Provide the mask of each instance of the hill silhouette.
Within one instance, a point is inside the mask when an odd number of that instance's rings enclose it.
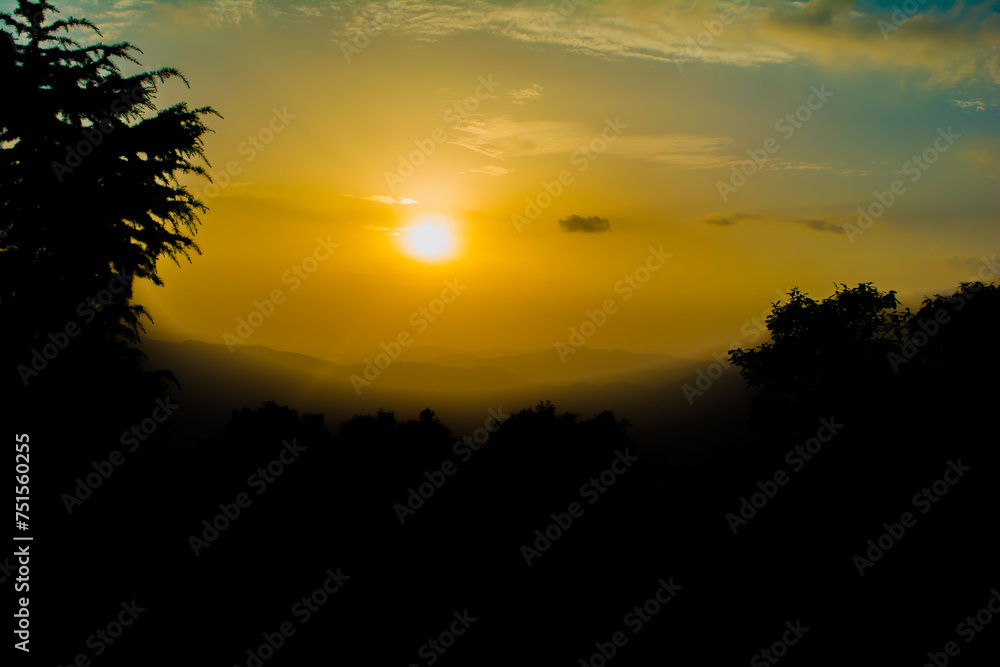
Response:
[[[274,399],[310,411],[322,411],[339,420],[388,405],[401,412],[416,413],[430,402],[453,427],[464,432],[478,426],[488,408],[531,405],[544,398],[594,415],[605,410],[631,415],[635,435],[646,439],[649,447],[660,448],[659,437],[669,426],[674,437],[661,447],[673,449],[705,441],[705,431],[744,430],[741,419],[733,417],[749,412],[749,393],[735,370],[729,369],[693,406],[685,397],[683,385],[694,384],[707,362],[615,351],[579,349],[580,364],[564,368],[555,352],[480,358],[433,355],[427,362],[395,361],[370,385],[357,394],[350,381],[351,375],[364,373],[364,364],[335,364],[305,355],[279,352],[258,346],[238,348],[231,354],[224,345],[194,342],[174,343],[145,339],[141,349],[149,358],[147,368],[172,368],[186,383],[175,395],[186,408],[178,423],[187,424],[193,433],[218,430],[234,405],[255,405]]]
[[[956,293],[976,292],[918,352],[910,354],[909,374],[893,372],[891,356],[922,340],[914,334],[949,298],[939,297],[901,319],[896,338],[875,338],[870,354],[842,372],[863,374],[872,385],[847,398],[829,393],[850,380],[834,367],[816,373],[829,383],[801,384],[801,394],[785,390],[780,373],[811,373],[805,362],[826,363],[806,341],[812,335],[869,349],[865,340],[826,335],[852,313],[845,291],[796,313],[801,323],[760,348],[733,355],[745,364],[764,348],[789,356],[785,365],[755,367],[778,376],[764,384],[753,407],[755,434],[743,440],[705,440],[701,458],[636,441],[628,415],[566,413],[545,400],[529,408],[482,410],[476,429],[454,430],[429,407],[403,413],[380,408],[330,422],[322,415],[269,402],[233,411],[218,435],[180,449],[161,433],[58,526],[67,539],[133,555],[110,568],[100,554],[83,555],[61,576],[72,593],[108,600],[139,587],[162,616],[186,612],[204,659],[243,664],[284,621],[298,630],[275,653],[274,663],[295,664],[330,647],[331,636],[354,642],[342,655],[378,655],[380,660],[426,663],[428,642],[464,614],[475,619],[442,657],[460,664],[507,664],[514,660],[591,661],[619,630],[628,642],[614,647],[616,664],[643,664],[662,659],[741,661],[772,645],[788,627],[807,628],[786,659],[790,664],[834,664],[866,651],[864,661],[919,661],[954,637],[955,623],[986,605],[996,570],[984,517],[996,504],[993,485],[998,469],[989,394],[982,385],[950,385],[976,376],[982,367],[957,366],[955,359],[986,359],[970,347],[997,316],[996,286],[971,285]],[[350,577],[304,624],[293,604],[337,573]],[[986,658],[997,644],[985,632],[976,644],[961,647],[970,664]],[[168,626],[164,619],[135,632],[135,646],[158,640]],[[69,636],[84,634],[89,621],[65,613]],[[89,584],[89,570],[117,584],[101,592]],[[169,562],[170,571],[151,580],[148,567]],[[186,647],[171,646],[163,659],[180,660]],[[778,307],[770,323],[779,330],[784,311]],[[284,355],[257,350],[272,362]],[[180,347],[211,352],[211,345]],[[940,419],[926,419],[932,405]]]

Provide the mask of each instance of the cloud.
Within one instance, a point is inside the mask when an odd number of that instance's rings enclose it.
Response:
[[[609,220],[595,216],[585,218],[578,215],[572,215],[567,218],[559,220],[558,224],[563,231],[570,232],[598,233],[610,231],[610,224]]]
[[[349,38],[378,17],[383,30],[408,35],[419,41],[432,42],[460,33],[482,32],[538,46],[547,46],[594,57],[614,60],[639,59],[670,63],[699,62],[727,66],[752,67],[775,63],[818,62],[831,67],[888,70],[925,70],[931,83],[953,84],[960,81],[985,80],[1000,84],[1000,15],[995,10],[995,2],[957,3],[947,11],[928,6],[901,21],[892,6],[848,0],[812,0],[803,3],[784,0],[757,0],[751,3],[641,2],[637,0],[581,4],[565,16],[553,11],[553,2],[500,3],[477,0],[461,3],[426,0],[392,0],[332,5],[344,21],[343,37]],[[731,20],[723,24],[721,7],[729,7]]]
[[[91,20],[101,31],[100,37],[90,31],[84,31],[75,36],[81,44],[85,45],[117,39],[131,26],[145,21],[148,9],[155,5],[154,0],[120,0],[98,2],[92,0],[82,3],[82,7],[60,7],[62,15],[58,17],[64,19],[70,16],[82,16]]]
[[[213,0],[208,6],[208,15],[206,22],[213,25],[237,25],[246,20],[257,20],[255,0]]]
[[[514,121],[511,117],[505,115],[491,118],[481,117],[471,117],[453,128],[460,134],[452,138],[450,142],[493,158],[504,157],[515,157],[569,153],[579,148],[582,143],[588,142],[594,134],[585,126],[574,122],[541,120]]]
[[[508,114],[494,117],[472,116],[454,128],[456,134],[449,142],[464,147],[492,158],[501,158],[567,154],[585,149],[598,137],[606,148],[606,152],[622,158],[646,160],[685,169],[726,167],[746,160],[731,153],[735,141],[728,137],[679,134],[631,136],[626,134],[618,136],[611,142],[606,142],[601,135],[602,128],[569,121],[535,119],[515,122]]]
[[[751,2],[648,2],[628,0],[578,4],[567,16],[553,10],[558,5],[549,1],[498,2],[475,0],[461,3],[444,0],[371,0],[367,2],[305,1],[284,3],[255,0],[183,0],[169,3],[150,0],[76,0],[81,12],[113,36],[147,20],[150,8],[181,7],[180,13],[212,25],[222,26],[284,18],[294,22],[324,16],[334,24],[333,35],[337,41],[350,41],[378,26],[379,33],[395,33],[428,43],[463,33],[484,33],[528,44],[609,60],[635,59],[674,64],[700,62],[718,66],[757,67],[767,64],[818,62],[830,67],[890,71],[920,70],[927,73],[929,83],[949,85],[964,81],[1000,83],[1000,18],[995,1],[955,3],[947,10],[920,1],[921,10],[901,21],[888,3],[859,3],[854,0],[816,0],[792,2],[785,0],[755,0]],[[731,10],[729,23],[721,23],[723,6]],[[529,93],[519,104],[537,98]],[[536,91],[535,86],[514,92]]]
[[[638,159],[689,169],[725,167],[742,162],[746,158],[737,158],[726,152],[734,145],[734,140],[728,137],[673,134],[657,135],[620,136],[613,142],[608,145],[608,152],[620,157]]]
[[[960,108],[966,109],[973,108],[977,111],[985,111],[987,107],[986,103],[982,100],[977,98],[973,100],[951,100],[952,103]]]
[[[801,224],[804,224],[810,228],[817,231],[822,231],[840,233],[844,231],[842,226],[826,220],[818,219],[801,219],[796,221]]]
[[[382,203],[393,205],[412,205],[420,203],[416,200],[399,196],[384,196],[378,195],[360,196],[345,194],[344,196],[368,201],[372,201]]]
[[[770,158],[768,163],[762,166],[761,169],[788,170],[831,170],[835,168],[832,164],[819,162],[799,162],[783,160],[779,158]]]
[[[842,233],[843,229],[839,224],[823,219],[797,219],[793,220],[749,212],[735,211],[707,218],[703,222],[711,225],[725,227],[734,225],[739,221],[751,220],[800,224],[817,231]]]
[[[621,134],[609,142],[602,135],[603,128],[570,121],[537,119],[518,121],[507,115],[489,117],[474,114],[454,127],[455,135],[448,139],[450,143],[461,146],[492,158],[504,158],[567,154],[590,149],[601,150],[592,146],[592,142],[597,141],[606,153],[625,159],[643,160],[684,170],[697,169],[726,168],[746,162],[747,158],[737,151],[734,139],[730,137],[687,134],[640,135]],[[829,163],[795,162],[778,157],[771,157],[763,168],[778,170],[831,170],[835,167]]]
[[[704,221],[707,224],[719,226],[733,226],[738,220],[751,219],[758,219],[762,217],[754,213],[742,212],[732,212],[727,214],[716,216],[709,218]]]
[[[990,81],[1000,84],[1000,15],[995,12],[995,2],[955,3],[952,8],[944,10],[929,6],[909,15],[895,6],[879,6],[869,2],[870,12],[861,12],[856,7],[859,3],[847,0],[813,0],[809,2],[773,3],[756,21],[756,39],[779,44],[800,58],[808,58],[829,66],[889,70],[922,70],[928,74],[928,84],[953,85],[961,81]]]
[[[684,60],[690,48],[684,37],[705,30],[700,18],[711,14],[704,11],[686,21],[680,21],[680,9],[676,3],[662,3],[654,13],[645,12],[636,2],[584,3],[566,15],[552,10],[556,7],[550,2],[497,3],[480,0],[458,3],[417,0],[407,1],[391,0],[387,2],[368,2],[363,6],[352,3],[339,7],[344,22],[343,31],[334,31],[337,38],[349,38],[377,19],[382,30],[408,35],[419,41],[432,42],[463,32],[484,32],[535,45],[560,47],[570,52],[610,59],[637,59],[671,62]],[[741,46],[733,51],[712,49],[706,60],[754,65],[791,59],[790,54],[781,53],[770,47]]]
[[[481,168],[469,170],[474,173],[481,173],[493,176],[504,176],[514,171],[513,169],[509,169],[498,165],[487,165]]]
[[[509,91],[509,94],[514,104],[523,105],[530,101],[538,100],[542,97],[543,88],[539,84],[535,83],[529,88],[517,89]]]

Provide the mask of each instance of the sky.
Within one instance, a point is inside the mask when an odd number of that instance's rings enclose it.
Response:
[[[339,361],[362,360],[399,341],[467,350],[540,351],[583,338],[587,346],[700,357],[760,342],[754,321],[794,285],[816,298],[828,297],[839,283],[871,282],[915,307],[927,295],[950,292],[962,281],[1000,277],[990,260],[1000,245],[1000,2],[666,2],[566,0],[562,2],[335,2],[55,0],[64,15],[91,18],[107,40],[138,45],[143,69],[176,66],[190,82],[168,81],[158,96],[161,108],[180,101],[217,109],[204,144],[214,182],[184,179],[209,207],[196,238],[203,254],[160,264],[164,287],[138,283],[135,294],[156,320],[145,328],[152,337],[271,347]]]

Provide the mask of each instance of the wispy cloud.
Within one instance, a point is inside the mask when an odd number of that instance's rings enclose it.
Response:
[[[832,170],[836,168],[833,164],[822,162],[810,162],[790,161],[779,158],[772,158],[760,169],[787,170]]]
[[[212,0],[207,6],[208,11],[205,21],[210,24],[217,25],[237,25],[245,21],[257,20],[255,0]]]
[[[484,32],[537,45],[547,45],[590,56],[611,59],[640,59],[666,62],[697,61],[714,64],[747,67],[804,60],[818,61],[831,67],[864,67],[882,69],[921,69],[928,72],[932,82],[950,83],[979,78],[1000,84],[1000,20],[992,3],[957,3],[949,12],[926,7],[905,21],[886,39],[879,27],[881,21],[892,21],[893,8],[870,6],[863,11],[852,0],[812,0],[808,2],[760,0],[735,15],[716,39],[697,41],[710,21],[720,25],[720,7],[715,3],[626,1],[582,4],[566,17],[554,12],[552,2],[497,3],[475,0],[465,3],[436,2],[427,0],[389,0],[339,5],[346,33],[384,13],[384,29],[430,42],[463,32]]]
[[[734,142],[732,138],[717,136],[705,136],[681,134],[669,134],[665,135],[627,135],[619,137],[614,143],[609,144],[608,152],[620,157],[644,160],[686,169],[695,169],[724,167],[741,162],[744,158],[734,157],[731,152]]]
[[[593,139],[600,136],[600,128],[569,121],[539,119],[516,121],[508,115],[487,118],[483,117],[470,118],[454,128],[456,132],[449,142],[493,158],[501,158],[567,154],[587,149]],[[687,169],[723,167],[746,160],[735,155],[732,138],[677,134],[671,135],[618,136],[614,141],[606,143],[608,153],[624,158],[645,160]]]
[[[416,200],[398,196],[386,196],[378,195],[360,196],[345,194],[344,196],[363,200],[376,202],[393,205],[412,205],[420,203]]]
[[[283,18],[295,21],[320,18],[334,22],[333,37],[340,41],[353,39],[375,24],[381,32],[407,35],[420,42],[434,42],[456,34],[481,32],[542,47],[550,47],[604,59],[639,59],[671,63],[692,61],[724,66],[755,67],[773,63],[818,62],[835,69],[843,67],[901,71],[922,70],[930,83],[949,85],[964,81],[1000,83],[1000,14],[995,1],[956,3],[948,10],[919,2],[920,10],[902,22],[893,21],[893,6],[847,0],[812,0],[803,3],[784,0],[757,0],[733,16],[713,40],[699,39],[708,24],[720,25],[721,4],[686,0],[677,2],[629,0],[580,4],[570,15],[562,16],[550,1],[530,0],[514,3],[473,0],[461,3],[438,0],[372,0],[364,3],[323,0],[282,3],[256,0],[182,0],[169,5],[180,5],[188,16],[218,28]],[[152,0],[77,0],[74,4],[105,31],[105,37],[115,38],[130,26],[145,21],[148,9],[169,3]],[[896,28],[886,34],[885,24]]]
[[[345,3],[340,9],[344,17],[344,38],[361,25],[386,12],[383,24],[387,30],[410,35],[420,41],[434,41],[463,32],[487,32],[514,40],[540,45],[550,45],[591,56],[616,59],[632,58],[670,62],[686,59],[687,44],[684,38],[705,29],[700,22],[691,20],[689,25],[680,26],[678,4],[663,2],[654,15],[644,11],[641,17],[632,16],[631,8],[641,3],[585,3],[566,16],[554,11],[552,2],[495,3],[478,0],[462,3],[450,3],[421,0],[388,0],[365,3],[364,7]],[[734,50],[713,50],[705,59],[718,62],[753,65],[791,59],[791,55],[768,46],[760,47],[744,45]]]
[[[572,121],[534,119],[518,121],[507,115],[493,117],[475,116],[454,127],[455,133],[448,141],[491,158],[506,158],[566,154],[587,150],[594,138],[600,136],[600,129]],[[679,169],[702,169],[725,168],[745,162],[747,156],[740,154],[732,137],[685,134],[638,135],[624,134],[605,144],[607,153],[625,159],[643,160]],[[829,163],[792,161],[773,156],[762,168],[772,170],[832,170],[837,167]],[[503,168],[488,167],[471,171],[500,175]]]
[[[490,157],[516,157],[570,153],[591,139],[593,133],[584,125],[570,121],[538,120],[515,121],[508,115],[489,118],[481,117],[468,119],[454,128],[458,133],[450,142]]]
[[[504,167],[497,165],[487,165],[483,167],[469,170],[474,173],[480,173],[495,176],[504,176],[515,170]]]
[[[148,10],[156,4],[155,0],[114,0],[110,2],[93,0],[82,0],[78,6],[58,6],[63,3],[56,3],[62,13],[61,18],[66,18],[70,16],[84,17],[89,19],[101,30],[101,37],[87,30],[75,35],[82,44],[118,39],[130,27],[145,20]]]
[[[543,93],[543,87],[535,82],[531,87],[527,88],[517,89],[509,91],[511,99],[514,104],[523,105],[531,101],[537,100],[541,98]]]

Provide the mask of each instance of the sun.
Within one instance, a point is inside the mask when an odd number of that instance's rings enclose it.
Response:
[[[453,247],[454,242],[451,234],[441,227],[428,224],[422,224],[410,230],[410,234],[405,237],[407,246],[412,254],[419,257],[429,259],[437,259],[448,255]]]
[[[401,229],[400,241],[402,246],[402,250],[407,256],[425,263],[439,263],[449,261],[457,255],[458,244],[455,233],[455,226],[449,219],[438,216],[430,216],[417,221],[410,227]]]

